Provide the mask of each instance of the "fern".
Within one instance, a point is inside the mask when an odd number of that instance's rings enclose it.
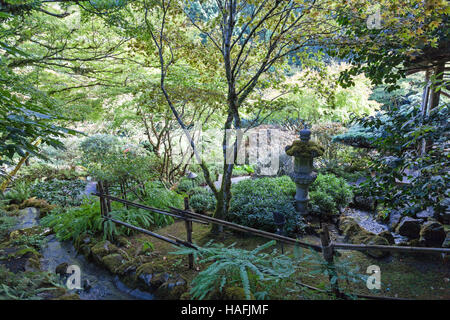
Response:
[[[196,299],[203,299],[210,293],[217,289],[221,292],[225,286],[233,286],[240,285],[244,290],[247,299],[250,299],[253,292],[257,298],[264,298],[267,294],[258,292],[257,283],[263,283],[267,286],[273,285],[277,283],[281,280],[289,278],[295,271],[293,264],[290,258],[286,256],[277,254],[276,249],[269,253],[263,252],[275,244],[275,241],[271,241],[250,251],[242,249],[234,248],[235,243],[225,248],[222,244],[213,244],[210,242],[197,250],[188,248],[173,253],[176,254],[193,254],[195,258],[200,258],[199,264],[209,264],[207,268],[198,274],[198,276],[191,282],[192,287],[191,292],[192,297]]]

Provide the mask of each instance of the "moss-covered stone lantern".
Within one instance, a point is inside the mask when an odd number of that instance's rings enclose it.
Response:
[[[300,140],[294,141],[292,145],[285,148],[286,154],[294,157],[294,171],[289,174],[291,178],[296,184],[296,196],[295,194],[296,211],[303,215],[307,215],[307,202],[309,201],[308,190],[309,186],[317,179],[317,173],[313,171],[313,159],[322,155],[324,151],[323,147],[313,141],[310,141],[311,131],[306,128],[299,131]]]

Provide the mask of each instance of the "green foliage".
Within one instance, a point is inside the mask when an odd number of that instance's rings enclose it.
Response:
[[[103,220],[100,215],[100,208],[99,201],[86,201],[79,207],[75,207],[67,209],[56,209],[40,220],[43,226],[52,228],[59,240],[77,240],[82,234],[94,234],[103,231],[104,237],[107,238],[112,238],[119,234],[114,224],[110,223],[110,221],[105,222],[105,225],[102,224]]]
[[[407,214],[413,214],[430,206],[434,207],[439,212],[446,210],[445,200],[448,195],[449,176],[447,171],[449,154],[449,109],[448,104],[444,104],[432,110],[428,116],[423,117],[420,106],[415,104],[409,104],[400,106],[384,106],[382,114],[364,118],[358,120],[358,124],[370,130],[382,133],[378,135],[371,142],[378,152],[378,156],[374,158],[370,165],[371,170],[376,171],[376,176],[362,184],[360,192],[374,197],[386,207],[403,211]],[[421,153],[421,148],[423,141],[427,142],[426,152]],[[408,183],[398,184],[406,178]]]
[[[140,209],[131,209],[127,209],[113,210],[110,214],[112,218],[119,220],[132,225],[146,229],[159,228],[173,223],[175,220],[171,217],[166,215],[150,212],[146,210]],[[128,228],[120,227],[119,233],[124,233],[128,235],[134,234],[134,231]]]
[[[254,167],[251,165],[245,164],[247,165],[242,165],[234,166],[233,169],[233,174],[232,172],[233,177],[248,175],[250,175],[254,173],[255,171]]]
[[[321,215],[326,216],[336,215],[353,200],[353,193],[351,188],[343,178],[339,178],[332,174],[328,174],[326,175],[318,175],[316,181],[311,185],[309,194],[310,198],[310,202],[311,212]]]
[[[30,198],[31,194],[30,185],[24,181],[19,181],[15,182],[13,187],[12,187],[4,193],[4,198],[9,200],[10,202],[11,203],[16,204],[20,204],[27,199]]]
[[[192,207],[195,212],[200,213],[205,213],[214,211],[216,203],[216,199],[213,193],[209,189],[200,187],[191,190],[192,194],[189,199],[190,206]]]
[[[61,180],[56,179],[52,180],[39,182],[33,185],[31,195],[40,199],[43,199],[50,203],[65,207],[70,206],[77,206],[81,204],[83,200],[83,196],[82,196],[86,186],[86,182],[81,180]]]
[[[10,231],[15,224],[16,226],[17,220],[17,218],[13,216],[8,215],[4,210],[0,209],[0,242],[1,242],[6,239],[9,235]]]
[[[203,299],[215,291],[221,292],[225,287],[238,286],[243,288],[247,299],[250,299],[252,294],[257,298],[265,298],[272,287],[279,285],[284,280],[289,278],[295,271],[292,260],[286,256],[278,254],[275,249],[270,253],[264,253],[267,249],[275,245],[275,241],[271,241],[250,251],[242,249],[235,248],[233,244],[227,247],[222,244],[211,244],[211,241],[197,250],[188,248],[173,253],[176,254],[193,254],[195,259],[199,258],[199,263],[209,265],[206,269],[199,273],[191,283],[192,288],[190,292],[191,296],[195,299]]]
[[[295,258],[301,262],[298,265],[298,270],[304,276],[313,278],[320,274],[327,276],[330,280],[327,284],[326,290],[331,292],[332,285],[336,283],[337,281],[349,283],[364,283],[367,281],[368,275],[361,273],[360,267],[356,265],[353,265],[350,259],[343,260],[335,256],[332,264],[328,263],[318,252],[311,250],[308,252],[300,247],[295,247],[294,252]],[[356,298],[350,293],[343,292],[342,291],[342,285],[339,290],[350,298]],[[294,289],[290,288],[290,291],[298,291],[298,287]],[[307,266],[303,264],[307,262]]]
[[[180,208],[180,209],[184,207],[184,200],[183,196],[173,191],[161,186],[154,182],[146,183],[147,196],[143,200],[146,205],[162,209],[168,209],[170,205],[172,207]]]
[[[289,233],[293,232],[296,227],[301,228],[302,226],[298,225],[298,216],[295,210],[293,202],[293,197],[295,193],[295,185],[288,176],[282,176],[284,177],[270,178],[250,179],[244,180],[232,185],[232,192],[233,196],[231,200],[230,211],[228,219],[233,222],[255,228],[272,232],[276,231],[273,219],[273,212],[278,212],[284,214],[286,218],[285,232]]]
[[[73,180],[87,175],[83,172],[78,172],[72,169],[66,168],[59,168],[46,163],[38,162],[40,163],[34,163],[29,166],[26,166],[20,169],[18,176],[20,180],[23,180],[31,182],[37,180],[41,180],[45,177],[47,181],[48,180],[56,179],[61,180]]]
[[[21,272],[16,274],[10,271],[4,266],[0,264],[0,300],[39,300],[44,299],[39,294],[43,292],[48,292],[60,288],[64,288],[59,282],[56,274],[44,272]]]

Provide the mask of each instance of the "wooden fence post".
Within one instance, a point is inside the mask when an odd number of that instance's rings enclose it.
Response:
[[[332,279],[337,276],[337,274],[334,263],[334,251],[333,247],[331,243],[329,232],[327,224],[323,224],[323,226],[320,234],[323,256],[325,260],[328,264],[329,272],[329,278],[332,292],[338,299],[341,295],[339,289],[337,277],[333,283]]]
[[[100,209],[101,217],[103,218],[105,215],[104,199],[103,194],[103,188],[101,180],[100,182],[99,180],[96,187],[97,189],[98,194],[99,192]]]
[[[185,223],[187,234],[187,242],[191,244],[192,244],[192,220],[187,218],[185,218]],[[194,258],[193,254],[189,254],[188,256],[189,264],[189,268],[192,269],[194,268]],[[186,197],[184,199],[184,208],[186,211],[190,211],[189,204],[189,199],[190,198]]]
[[[109,213],[112,211],[111,206],[111,200],[108,198],[106,198],[106,202],[107,214],[109,217]],[[109,186],[107,181],[105,181],[104,184],[104,191],[106,195],[109,195]]]

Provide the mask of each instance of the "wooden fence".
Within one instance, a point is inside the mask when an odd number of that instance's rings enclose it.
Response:
[[[104,219],[148,235],[177,246],[182,246],[197,249],[192,240],[192,223],[209,224],[213,224],[220,225],[235,230],[287,244],[295,245],[322,253],[323,257],[327,263],[330,271],[329,278],[331,286],[331,292],[328,292],[339,298],[346,298],[339,289],[338,281],[332,281],[333,277],[337,276],[333,257],[337,254],[336,249],[361,251],[376,250],[393,252],[422,253],[435,253],[450,254],[450,249],[446,248],[414,247],[374,245],[335,243],[331,241],[327,224],[323,225],[320,234],[321,245],[307,243],[296,239],[273,233],[248,227],[194,212],[189,209],[189,198],[184,198],[184,210],[172,207],[168,211],[136,203],[109,195],[108,186],[99,182],[97,186],[97,192],[93,194],[99,197],[100,201],[101,215]],[[160,214],[170,216],[184,221],[187,235],[186,240],[183,240],[171,235],[164,236],[110,217],[111,207],[111,201],[118,202],[124,204],[128,207],[134,207]],[[399,300],[395,298],[374,296],[356,295],[357,297],[371,299],[380,299]],[[326,292],[326,291],[298,282],[296,283],[300,285],[321,292]],[[194,260],[192,255],[188,255],[189,268],[194,268]]]

